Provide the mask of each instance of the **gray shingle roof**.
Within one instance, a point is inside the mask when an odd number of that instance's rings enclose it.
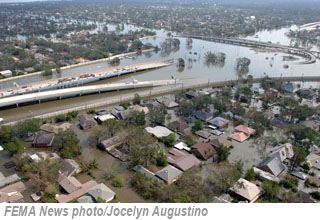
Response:
[[[168,166],[157,172],[156,175],[157,176],[164,181],[168,183],[169,182],[170,182],[176,178],[183,173],[183,172],[176,168],[170,165],[168,165]]]
[[[230,122],[228,121],[230,120],[225,119],[221,117],[217,117],[209,121],[209,125],[210,124],[220,127]]]
[[[105,184],[101,183],[89,189],[88,194],[90,194],[97,202],[97,200],[100,196],[100,198],[106,200],[107,202],[113,199],[116,194],[108,187]]]
[[[260,163],[258,164],[257,168],[263,167],[265,166],[269,168],[273,175],[278,176],[284,169],[285,171],[285,166],[283,165],[278,157],[268,157]]]

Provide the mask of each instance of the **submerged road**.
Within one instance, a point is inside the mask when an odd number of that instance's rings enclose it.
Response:
[[[191,35],[181,35],[183,36],[178,36],[176,37],[181,37],[198,39],[216,42],[219,43],[229,44],[234,45],[248,47],[255,48],[259,48],[277,50],[286,53],[305,57],[307,60],[300,63],[303,64],[311,64],[316,62],[317,57],[312,53],[302,48],[296,48],[288,46],[271,43],[244,39],[237,38],[233,38],[211,37],[207,36]]]

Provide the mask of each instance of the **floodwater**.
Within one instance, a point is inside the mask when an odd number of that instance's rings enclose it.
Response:
[[[95,159],[99,165],[98,168],[93,170],[93,174],[95,177],[95,181],[106,184],[108,187],[116,193],[116,199],[112,202],[139,203],[149,202],[151,201],[145,200],[136,193],[134,191],[130,185],[129,181],[131,176],[134,172],[128,170],[127,164],[120,161],[107,153],[100,150],[89,141],[91,136],[95,129],[98,129],[98,127],[93,128],[86,131],[80,130],[78,126],[74,124],[73,129],[77,134],[80,140],[80,143],[83,147],[83,151],[82,155],[84,160],[89,161]],[[124,181],[124,187],[119,188],[112,186],[112,180],[105,180],[105,173],[111,170],[115,165],[117,168],[117,176],[121,177]],[[80,182],[85,183],[93,178],[84,173],[83,173],[76,176]]]

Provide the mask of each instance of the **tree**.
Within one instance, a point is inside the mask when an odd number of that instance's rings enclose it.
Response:
[[[9,127],[5,126],[1,126],[0,129],[0,142],[5,144],[6,143],[10,142],[10,141],[12,137],[11,131],[10,131]]]
[[[145,119],[145,115],[144,111],[139,111],[133,110],[135,111],[130,112],[130,114],[128,118],[126,120],[127,124],[136,126],[140,126],[145,125],[146,121]]]
[[[232,111],[235,115],[242,116],[245,114],[245,109],[240,105],[242,104],[238,103],[236,105],[232,110]]]
[[[81,155],[82,151],[82,148],[80,144],[79,145],[79,140],[76,134],[73,130],[69,129],[65,130],[67,131],[61,132],[60,132],[56,135],[54,145],[55,149],[56,149],[61,152],[60,153],[63,158],[67,158],[70,159],[75,157]]]
[[[40,130],[40,119],[35,119],[36,118],[32,119],[27,119],[21,122],[19,122],[15,128],[15,134],[16,136],[21,138],[29,136],[27,135],[29,134],[33,135],[36,133]]]
[[[290,171],[293,171],[295,167],[295,166],[299,165],[303,162],[304,162],[307,156],[307,151],[302,147],[297,145],[293,145],[294,155],[291,161]]]
[[[195,124],[194,125],[193,127],[192,125],[192,131],[195,132],[203,129],[203,124],[200,120],[196,120]]]
[[[106,200],[101,198],[102,197],[98,197],[96,202],[99,203],[106,203]]]
[[[159,152],[157,156],[156,161],[157,166],[163,167],[167,165],[168,161],[167,160],[167,155],[162,151],[160,152]]]
[[[179,196],[174,198],[182,199],[181,198],[181,193],[187,196],[188,197],[183,197],[188,201],[190,197],[191,201],[195,203],[201,203],[208,202],[207,196],[206,195],[204,191],[204,182],[201,176],[196,172],[198,171],[191,170],[187,170],[176,183],[178,188]]]
[[[165,121],[165,114],[160,110],[151,110],[149,114],[149,119],[152,126],[160,125],[164,125]]]
[[[157,156],[160,150],[160,148],[156,140],[150,136],[145,135],[143,131],[141,129],[131,128],[130,131],[131,131],[124,139],[124,144],[122,145],[126,146],[126,149],[122,148],[124,152],[128,154],[128,158],[131,166],[142,165],[146,167],[149,167],[151,163],[155,163],[156,161]]]
[[[256,175],[254,171],[253,167],[247,170],[245,175],[244,178],[249,181],[255,181],[255,177]]]
[[[217,153],[218,158],[218,162],[221,162],[227,160],[228,156],[230,155],[230,151],[229,150],[226,146],[222,145],[218,146],[215,149]]]
[[[249,66],[251,62],[251,60],[245,57],[241,57],[243,58],[238,58],[237,61],[236,70],[241,74],[245,74],[249,72]]]
[[[188,117],[192,114],[194,109],[192,104],[189,102],[181,102],[178,108],[178,115],[185,116],[183,117]]]
[[[183,58],[179,58],[178,61],[178,67],[180,68],[184,68],[185,66],[185,62]]]
[[[112,185],[115,187],[119,188],[124,186],[124,183],[122,178],[118,176],[119,177],[117,177],[112,181]]]
[[[270,181],[264,181],[262,184],[262,188],[264,193],[263,197],[269,201],[271,202],[276,201],[278,195],[280,190],[278,183]]]
[[[163,142],[166,146],[170,147],[173,147],[175,145],[176,141],[176,135],[173,133],[170,134],[166,137],[163,138]]]
[[[234,164],[230,164],[229,162],[225,161],[226,162],[219,163],[217,166],[208,168],[210,169],[209,175],[205,181],[206,183],[206,187],[205,191],[208,196],[217,196],[227,192],[229,189],[231,187],[241,178],[242,174],[239,170]]]
[[[15,137],[13,137],[10,142],[5,144],[6,149],[10,152],[11,155],[20,154],[24,152],[25,150],[23,143],[19,138]]]
[[[133,104],[136,105],[140,105],[141,103],[141,96],[140,95],[136,93],[134,96]]]
[[[59,161],[55,161],[43,160],[42,161],[36,162],[32,162],[30,165],[29,170],[27,170],[26,176],[31,179],[30,180],[30,181],[36,192],[43,191],[47,190],[46,191],[51,195],[55,190],[51,188],[47,188],[50,186],[51,187],[55,187],[51,185],[55,183],[56,183],[56,177],[59,175],[59,171],[61,167],[61,163]]]
[[[113,65],[120,64],[120,59],[117,57],[113,58],[112,61],[111,59],[109,63]]]
[[[122,103],[118,106],[122,106],[125,110],[129,108],[131,105],[129,102],[126,102]]]
[[[120,120],[109,119],[107,120],[103,123],[103,125],[106,129],[106,133],[110,134],[109,135],[109,136],[113,136],[117,133],[121,131],[123,128],[123,122]]]

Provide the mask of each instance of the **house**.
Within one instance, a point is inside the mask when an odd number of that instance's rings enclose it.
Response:
[[[211,137],[213,138],[209,138],[209,143],[213,146],[215,147],[224,146],[228,148],[232,145],[232,142],[222,137]]]
[[[27,189],[26,188],[25,186],[22,182],[18,182],[13,184],[12,184],[0,189],[0,203],[15,203],[20,202],[18,203],[24,202],[23,200],[24,196],[20,193]]]
[[[261,95],[260,99],[263,101],[272,100],[280,97],[280,92],[277,90],[272,88],[266,92],[265,93]]]
[[[157,98],[157,101],[161,104],[162,104],[167,108],[169,109],[174,108],[179,106],[179,104],[173,100],[169,98],[165,97],[161,97],[163,98]]]
[[[114,199],[116,195],[115,191],[114,193],[109,187],[108,188],[105,184],[101,183],[94,186],[88,190],[88,194],[92,196],[96,202],[97,202],[99,198],[105,200],[107,202],[108,202]]]
[[[83,114],[79,116],[80,125],[81,129],[85,130],[93,127],[97,126],[97,122],[93,119],[87,114]]]
[[[200,131],[196,131],[195,134],[204,139],[207,139],[211,137],[211,134],[208,132],[204,130],[198,130]]]
[[[39,148],[46,147],[51,147],[54,139],[54,134],[45,132],[44,131],[40,131],[36,136],[33,141],[33,147]]]
[[[105,151],[107,151],[112,148],[116,147],[122,144],[122,142],[123,142],[121,137],[117,135],[118,136],[114,136],[110,138],[104,140],[99,143],[98,146],[99,148]]]
[[[70,128],[71,128],[72,124],[66,122],[58,126],[57,125],[49,124],[44,124],[40,126],[40,130],[45,131],[51,133],[59,134],[57,133],[62,132],[63,132]]]
[[[319,125],[314,122],[315,121],[310,120],[308,121],[306,121],[300,122],[300,124],[305,126],[306,127],[312,128],[313,129],[317,131],[319,131],[320,129],[319,130]]]
[[[155,174],[141,165],[138,165],[134,167],[133,170],[142,174],[146,176],[147,177],[151,178],[151,179],[159,181],[159,178],[156,177]]]
[[[275,115],[273,111],[270,109],[266,110],[264,113],[264,117],[270,120],[274,119]]]
[[[250,136],[249,136],[242,132],[234,132],[233,134],[229,136],[230,138],[241,143],[248,139]]]
[[[173,132],[168,129],[168,128],[161,126],[157,126],[155,127],[147,127],[146,126],[145,131],[152,136],[157,138],[161,138],[166,137],[173,133]]]
[[[273,175],[268,172],[266,172],[258,168],[254,167],[253,168],[255,175],[256,173],[257,179],[259,179],[263,181],[268,180],[266,181],[271,181],[279,183],[280,181],[281,180],[277,177]]]
[[[83,196],[78,199],[77,200],[78,203],[94,203],[92,196],[86,195]]]
[[[261,95],[265,93],[265,90],[259,87],[255,86],[252,88],[252,90],[253,92],[258,94]]]
[[[5,71],[0,71],[0,74],[1,76],[10,77],[12,76],[12,71],[10,70],[3,70]]]
[[[203,160],[206,160],[211,157],[215,154],[216,154],[216,151],[213,146],[209,143],[205,143],[199,142],[191,147],[191,152],[192,152],[199,158]]]
[[[242,178],[241,177],[230,190],[232,194],[240,200],[244,200],[249,202],[252,203],[256,201],[262,194],[262,190],[256,185],[253,183],[246,180]]]
[[[278,157],[280,160],[282,162],[287,159],[289,159],[293,158],[294,154],[293,148],[291,143],[286,143],[279,146],[272,148],[269,152],[269,157]]]
[[[188,151],[188,152],[191,151],[191,148],[188,147],[188,145],[182,142],[180,142],[174,145],[174,146],[176,149]]]
[[[158,102],[154,101],[151,101],[145,104],[145,106],[150,110],[156,110],[160,108],[160,104]]]
[[[293,171],[290,173],[293,177],[294,176],[302,180],[306,180],[307,178],[307,174],[305,174],[302,172],[297,171]]]
[[[199,111],[194,112],[193,115],[195,118],[200,120],[204,122],[208,122],[211,118],[212,120],[213,115],[204,111],[199,110]]]
[[[62,162],[62,166],[59,172],[59,176],[57,178],[57,182],[59,182],[63,180],[64,178],[72,176],[77,174],[81,172],[82,171],[78,163],[75,161],[71,159],[64,159]]]
[[[5,177],[1,171],[0,173],[0,188],[9,184],[16,182],[20,180],[19,176],[16,174],[15,174]]]
[[[310,194],[307,193],[302,191],[299,191],[298,194],[300,194],[301,200],[302,198],[303,203],[315,203],[315,201]]]
[[[267,157],[267,158],[258,164],[257,167],[258,168],[275,176],[279,176],[286,168],[284,164],[282,164],[281,160],[277,157]]]
[[[187,123],[183,121],[175,120],[177,121],[173,121],[172,124],[173,128],[178,132],[183,133],[184,131],[185,130],[189,127]]]
[[[317,103],[311,100],[304,100],[301,104],[303,107],[305,105],[309,107],[310,108],[314,109],[318,107],[319,105],[319,103]]]
[[[192,90],[188,91],[185,93],[186,97],[191,99],[197,97],[199,97],[199,93],[195,91],[190,91]]]
[[[106,114],[104,115],[98,116],[94,116],[94,119],[100,124],[101,124],[106,121],[110,119],[115,119],[115,116],[111,114]]]
[[[134,106],[130,106],[129,109],[129,110],[133,111],[144,112],[146,114],[150,113],[149,112],[149,109],[146,107],[145,107],[138,105],[132,105]]]
[[[81,187],[75,191],[69,194],[63,194],[57,195],[55,199],[60,203],[67,203],[84,195],[88,193],[89,189],[97,185],[97,182],[93,180],[91,180],[83,184],[81,184]]]
[[[320,177],[316,176],[310,176],[306,179],[309,179],[310,183],[316,185],[314,186],[320,187]]]
[[[114,157],[122,161],[126,161],[127,159],[127,155],[118,150],[116,147],[120,146],[123,142],[123,141],[122,137],[118,136],[113,136],[115,137],[109,138],[99,143],[98,146],[101,149],[106,151]]]
[[[75,177],[71,176],[64,178],[63,180],[59,182],[59,184],[68,194],[69,192],[69,194],[78,190],[82,187],[82,185]]]
[[[181,151],[176,149],[173,149],[168,152],[173,156],[169,156],[168,158],[168,162],[179,169],[183,171],[185,171],[195,166],[199,166],[201,162],[196,157],[191,154],[187,154]]]
[[[271,122],[272,126],[282,129],[288,128],[287,127],[291,124],[288,122],[286,122],[282,120],[279,118],[274,118]]]
[[[308,155],[306,159],[307,164],[312,168],[314,168],[320,170],[320,156],[316,154],[312,153]]]
[[[256,132],[255,129],[253,129],[244,125],[240,125],[234,128],[236,132],[241,132],[247,135],[247,136],[251,136],[252,135]]]
[[[181,176],[183,172],[176,168],[170,165],[167,166],[161,170],[155,173],[155,175],[167,184],[169,185],[173,183],[178,180]]]
[[[290,82],[287,83],[283,85],[281,86],[283,87],[281,87],[284,92],[289,93],[293,93],[295,88],[294,84]]]
[[[195,123],[195,122],[197,119],[193,116],[192,115],[190,116],[185,118],[186,121],[190,123]]]
[[[300,96],[308,98],[312,98],[315,94],[315,92],[313,90],[309,89],[301,89],[297,92]]]
[[[49,161],[60,160],[61,158],[58,154],[53,152],[54,153],[41,152],[37,152],[37,154],[40,159],[40,160],[44,160],[48,159]]]
[[[230,121],[224,118],[221,117],[217,117],[213,119],[208,122],[210,124],[215,126],[220,129],[223,128],[227,128],[229,124]]]

